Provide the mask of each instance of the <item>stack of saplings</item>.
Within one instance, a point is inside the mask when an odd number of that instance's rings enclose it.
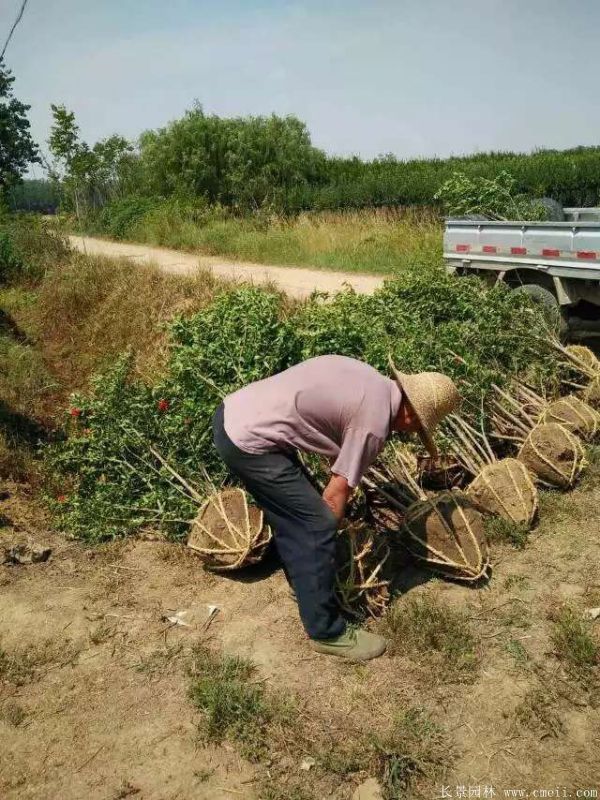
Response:
[[[567,386],[570,390],[575,389],[582,398],[596,410],[600,410],[600,362],[594,353],[587,347],[580,345],[571,345],[564,347],[560,342],[554,341],[554,346],[562,356],[561,365],[563,374],[562,379],[563,385]]]
[[[317,296],[296,308],[276,293],[244,285],[225,292],[198,314],[172,322],[170,355],[163,376],[155,386],[134,377],[125,359],[94,381],[92,393],[74,399],[65,437],[52,448],[48,464],[57,477],[54,505],[63,529],[94,542],[129,534],[147,526],[160,527],[176,538],[187,536],[209,568],[236,569],[261,558],[271,533],[232,482],[212,445],[211,417],[225,395],[252,381],[262,379],[314,355],[337,353],[359,358],[386,373],[390,354],[405,371],[438,370],[453,376],[465,399],[460,418],[453,419],[445,431],[448,448],[457,454],[463,491],[425,492],[403,454],[387,454],[366,479],[370,496],[377,494],[378,525],[365,525],[360,513],[339,533],[340,569],[338,592],[343,608],[380,613],[389,599],[388,547],[401,540],[414,556],[444,575],[472,582],[487,576],[489,561],[484,530],[485,513],[493,513],[518,524],[531,524],[537,508],[535,482],[564,489],[574,484],[585,462],[580,436],[590,440],[597,432],[598,420],[586,407],[584,394],[599,375],[594,357],[548,341],[544,316],[521,297],[502,288],[488,290],[475,279],[456,280],[440,272],[418,270],[389,283],[369,297],[346,292],[326,300]],[[559,399],[561,379],[570,396]],[[555,403],[541,398],[542,387],[550,393]],[[478,432],[483,408],[483,435]]]
[[[336,594],[341,607],[347,613],[353,616],[359,615],[365,612],[372,616],[378,616],[386,610],[390,597],[389,585],[390,581],[386,568],[390,553],[389,545],[385,537],[378,536],[375,530],[361,521],[354,521],[342,528],[338,533],[337,542],[338,573],[336,583]]]
[[[496,386],[491,403],[493,436],[500,440],[518,445],[517,459],[523,463],[541,484],[553,488],[567,489],[574,486],[586,465],[583,446],[580,438],[567,427],[557,422],[544,422],[539,410],[552,407],[521,384],[517,384],[513,391],[505,391]],[[535,408],[530,408],[535,402]]]

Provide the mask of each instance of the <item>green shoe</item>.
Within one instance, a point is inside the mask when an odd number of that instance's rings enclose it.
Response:
[[[366,661],[380,656],[385,652],[387,644],[385,639],[380,635],[372,633],[352,624],[348,624],[344,632],[337,637],[321,640],[311,640],[313,649],[321,653],[338,656],[354,661]]]

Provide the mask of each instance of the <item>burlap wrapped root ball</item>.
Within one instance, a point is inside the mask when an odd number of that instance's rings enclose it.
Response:
[[[245,492],[238,488],[230,488],[213,494],[206,500],[192,524],[187,544],[199,555],[207,568],[217,571],[236,570],[260,561],[272,536],[270,527],[264,523],[263,511],[249,503]]]
[[[448,491],[428,499],[416,501],[407,511],[404,527],[406,546],[415,557],[423,561],[432,569],[448,577],[471,582],[476,581],[488,575],[489,559],[483,513],[464,492]]]
[[[527,467],[519,460],[512,458],[506,458],[485,466],[468,487],[466,494],[491,515],[498,516],[516,524],[531,525],[536,515],[538,507],[538,492]]]
[[[523,444],[517,457],[539,481],[549,486],[556,488],[568,489],[576,483],[585,465],[584,449],[581,442],[577,436],[563,426],[557,423],[541,423],[534,427]]]
[[[360,615],[366,611],[372,616],[380,616],[389,604],[389,581],[386,576],[386,566],[390,553],[385,537],[367,525],[360,523],[352,523],[337,533],[337,563],[336,594],[341,607],[347,612],[354,615]]]
[[[596,410],[586,402],[578,397],[571,394],[554,401],[548,405],[543,414],[540,421],[546,423],[558,423],[585,441],[591,441],[596,437],[600,424],[600,416]]]

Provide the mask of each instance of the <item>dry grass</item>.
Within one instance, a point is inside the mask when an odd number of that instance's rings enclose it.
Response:
[[[384,633],[389,638],[389,654],[413,656],[432,680],[448,683],[461,683],[474,681],[479,663],[476,640],[466,613],[446,606],[433,596],[425,595],[421,597],[400,599],[390,608],[383,622]]]
[[[165,324],[177,314],[193,313],[207,304],[225,286],[206,272],[199,272],[195,277],[169,276],[151,267],[139,267],[122,260],[82,257],[73,257],[69,262],[49,275],[42,285],[37,308],[34,313],[36,327],[43,342],[50,342],[49,353],[52,363],[60,363],[63,382],[72,387],[80,386],[92,372],[105,365],[116,355],[130,349],[136,356],[136,363],[141,373],[151,376],[161,369],[166,350]]]
[[[439,263],[441,256],[442,228],[440,220],[431,211],[410,209],[372,209],[360,211],[307,213],[291,218],[277,216],[215,219],[201,224],[182,218],[174,218],[171,212],[162,210],[145,216],[130,233],[129,238],[135,241],[268,264],[306,266],[337,271],[390,274],[400,271],[407,263],[417,262],[427,264]]]
[[[202,308],[229,285],[214,279],[210,273],[200,272],[194,277],[169,276],[151,267],[139,267],[126,261],[74,256],[48,273],[35,294],[29,290],[14,288],[2,291],[2,305],[19,337],[6,333],[0,335],[0,393],[12,410],[51,424],[70,393],[87,387],[91,375],[111,363],[117,355],[129,350],[134,354],[136,367],[140,375],[151,380],[160,373],[166,357],[168,342],[166,325],[176,314],[190,314]]]

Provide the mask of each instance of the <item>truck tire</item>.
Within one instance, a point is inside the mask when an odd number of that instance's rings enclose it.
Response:
[[[560,203],[552,198],[547,197],[535,198],[532,202],[537,205],[541,205],[546,211],[546,220],[551,221],[565,221],[565,215],[563,207]]]
[[[524,284],[514,289],[515,292],[525,295],[533,302],[541,307],[550,327],[561,339],[565,337],[568,330],[568,324],[565,316],[554,294],[548,289],[537,284]]]

